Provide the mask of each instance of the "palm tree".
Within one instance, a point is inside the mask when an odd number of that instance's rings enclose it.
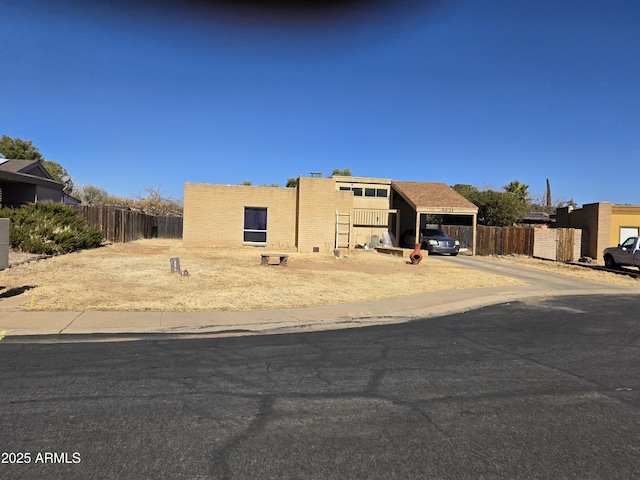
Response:
[[[502,188],[507,192],[511,193],[521,198],[522,200],[527,201],[529,195],[528,188],[529,190],[529,185],[522,183],[517,180],[511,182],[507,185]]]

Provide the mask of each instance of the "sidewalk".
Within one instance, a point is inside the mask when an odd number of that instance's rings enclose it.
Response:
[[[29,293],[0,300],[0,339],[9,336],[55,336],[60,339],[66,336],[100,334],[106,335],[177,334],[203,334],[223,336],[283,333],[324,330],[406,322],[415,319],[458,313],[491,305],[533,298],[563,295],[626,294],[640,294],[640,288],[605,284],[524,268],[472,259],[464,259],[464,267],[490,271],[526,281],[526,285],[464,289],[427,293],[372,302],[260,311],[168,312],[71,311],[47,312],[19,310],[21,306],[29,304]],[[451,262],[460,262],[452,257]]]
[[[103,334],[111,335],[130,334],[211,334],[224,336],[283,333],[324,330],[406,322],[413,319],[433,317],[462,312],[496,304],[512,302],[529,298],[566,294],[584,294],[584,291],[567,291],[560,293],[556,290],[544,290],[530,286],[515,286],[510,288],[498,287],[459,290],[422,294],[373,302],[263,311],[217,312],[112,312],[96,311],[36,312],[12,310],[0,310],[0,336],[23,336],[42,335],[53,336]],[[621,286],[615,289],[589,290],[589,294],[636,293]],[[0,308],[7,308],[9,300],[17,303],[18,297],[0,302]]]

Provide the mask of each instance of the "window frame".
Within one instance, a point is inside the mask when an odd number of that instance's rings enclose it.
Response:
[[[243,244],[262,245],[267,244],[268,238],[268,207],[244,206],[243,211]],[[247,211],[255,211],[264,212],[264,229],[260,228],[247,228]],[[254,234],[261,234],[264,233],[264,240],[259,240],[251,239],[247,240],[247,234],[251,235]],[[260,222],[260,218],[256,221]]]

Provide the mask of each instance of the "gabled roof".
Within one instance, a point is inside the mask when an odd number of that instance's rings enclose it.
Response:
[[[12,159],[0,159],[0,171],[25,174],[36,176],[53,180],[52,176],[49,173],[44,167],[40,161],[36,160]]]
[[[0,159],[0,179],[13,182],[32,184],[48,185],[60,190],[65,187],[62,183],[55,181],[49,173],[44,167],[40,161],[36,160],[10,159]]]
[[[444,183],[419,182],[401,181],[392,181],[392,185],[397,192],[417,211],[433,213],[460,213],[477,212],[477,206],[468,200],[453,189]]]

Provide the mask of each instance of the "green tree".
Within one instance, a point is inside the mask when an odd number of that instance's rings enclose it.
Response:
[[[461,195],[467,199],[473,202],[473,197],[479,192],[478,188],[468,184],[455,184],[452,188]]]
[[[7,159],[15,159],[36,160],[43,161],[44,157],[36,146],[34,146],[32,140],[23,140],[18,137],[12,138],[7,135],[3,135],[0,139],[0,154]]]
[[[529,190],[529,185],[522,183],[517,180],[511,182],[507,185],[503,187],[506,192],[511,193],[519,197],[527,203],[529,195],[528,188]]]
[[[286,188],[296,188],[298,184],[298,179],[296,178],[288,178],[286,184]]]
[[[342,170],[338,169],[334,169],[332,172],[332,176],[352,176],[352,172],[350,168],[346,168]]]
[[[473,186],[464,184],[457,184],[451,187],[478,207],[478,215],[477,220],[479,225],[494,226],[510,226],[521,221],[525,217],[528,212],[528,205],[526,200],[520,195],[508,192],[499,192],[491,190],[485,190],[481,191],[477,188]]]
[[[74,190],[74,185],[72,180],[66,169],[63,166],[56,162],[47,160],[41,160],[41,162],[45,168],[54,180],[64,184],[65,186],[63,190],[67,193],[71,194]]]
[[[505,227],[510,226],[521,221],[526,216],[528,208],[527,203],[521,196],[508,192],[498,192],[491,190],[487,190],[477,193],[472,201],[478,208],[478,223],[481,225]]]
[[[546,182],[546,205],[547,207],[551,207],[552,206],[551,189],[549,180],[547,177]]]

